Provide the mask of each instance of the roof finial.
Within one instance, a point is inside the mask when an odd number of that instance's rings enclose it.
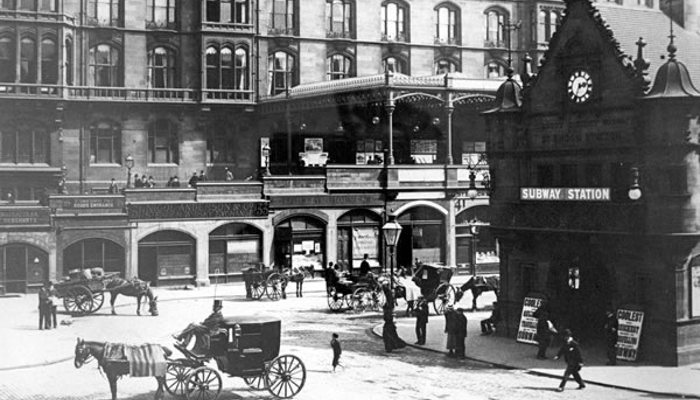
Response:
[[[672,19],[673,11],[673,0],[668,0],[669,13],[670,29],[670,34],[669,36],[670,42],[666,50],[669,52],[669,59],[673,60],[675,58],[675,54],[677,50],[676,45],[675,47],[674,40],[675,36],[673,30],[673,17]]]
[[[511,37],[512,31],[521,29],[522,24],[521,20],[515,23],[505,22],[507,23],[499,23],[508,33],[508,44],[507,42],[508,50],[508,55],[507,62],[508,66],[506,70],[506,73],[509,79],[513,77],[514,70],[512,66],[512,54]]]

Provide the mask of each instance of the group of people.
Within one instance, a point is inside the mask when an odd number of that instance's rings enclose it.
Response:
[[[201,170],[198,176],[196,171],[194,171],[188,182],[188,184],[191,188],[195,188],[199,182],[203,182],[208,180],[208,179],[204,171],[205,170]]]
[[[156,183],[154,178],[153,176],[149,176],[147,177],[145,173],[144,175],[143,173],[141,177],[136,173],[134,175],[134,187],[138,189],[141,188],[152,188],[156,187]]]
[[[39,291],[38,295],[39,299],[38,309],[39,311],[39,330],[57,328],[57,315],[56,317],[58,302],[58,294],[52,282],[48,280]]]

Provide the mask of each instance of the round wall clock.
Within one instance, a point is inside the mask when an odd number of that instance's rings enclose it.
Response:
[[[575,103],[584,103],[590,98],[593,88],[593,81],[589,73],[584,70],[575,70],[570,76],[568,82],[568,96],[571,101]]]

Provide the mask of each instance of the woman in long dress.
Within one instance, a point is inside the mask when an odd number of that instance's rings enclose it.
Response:
[[[394,322],[393,307],[386,306],[383,308],[384,316],[384,320],[383,333],[382,337],[384,342],[386,352],[390,352],[396,349],[400,349],[406,347],[406,343],[398,336],[397,330]]]

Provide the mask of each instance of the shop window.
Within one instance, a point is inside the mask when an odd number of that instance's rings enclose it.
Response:
[[[5,163],[48,163],[48,156],[49,136],[47,132],[40,128],[22,127],[9,127],[0,127],[0,162]]]
[[[103,26],[111,26],[116,27],[121,26],[120,11],[121,13],[121,0],[88,0],[87,5],[87,15],[88,23]]]
[[[176,73],[175,67],[176,61],[174,52],[162,46],[161,47],[157,47],[150,51],[148,55],[148,68],[149,78],[148,76],[149,87],[154,88],[169,88],[176,87],[175,81]]]
[[[295,72],[295,57],[287,52],[278,51],[271,54],[268,59],[268,68],[270,84],[269,93],[273,95],[284,93],[291,87],[294,86]]]
[[[564,164],[560,166],[561,186],[566,187],[578,187],[578,176],[577,165],[573,164]]]
[[[335,80],[344,79],[352,76],[353,66],[353,61],[351,58],[341,54],[334,54],[327,58],[327,74],[328,80]]]
[[[400,57],[388,56],[383,61],[383,67],[384,71],[393,72],[391,73],[409,74],[408,63],[406,59]]]
[[[554,187],[554,169],[552,165],[537,165],[537,183],[538,187]]]
[[[15,51],[14,40],[8,36],[0,37],[0,82],[15,82]]]
[[[505,10],[498,8],[491,8],[485,12],[485,47],[506,47],[506,38],[507,32],[506,27],[508,23],[508,14]]]
[[[359,165],[368,164],[383,164],[384,160],[383,147],[383,140],[365,139],[356,141],[356,146],[355,163]]]
[[[56,84],[58,81],[58,63],[56,42],[51,39],[44,39],[42,42],[41,82],[47,84]]]
[[[294,35],[296,30],[295,12],[296,7],[295,0],[272,0],[272,7],[273,9],[271,17],[271,33],[275,34]]]
[[[457,63],[452,61],[448,59],[440,59],[435,62],[435,74],[442,74],[454,72],[458,72],[460,69]]]
[[[20,82],[25,83],[36,83],[37,73],[37,62],[36,45],[33,39],[25,37],[21,39],[20,44]]]
[[[176,125],[168,120],[160,119],[152,123],[149,128],[148,138],[149,152],[149,163],[160,164],[179,164],[179,146]]]
[[[408,41],[408,12],[409,10],[408,5],[402,2],[392,1],[388,1],[383,4],[381,10],[381,16],[382,24],[381,28],[382,40],[389,41]]]
[[[486,142],[478,141],[477,142],[471,141],[462,141],[462,151],[461,162],[463,165],[476,166],[477,164],[484,163],[486,159]]]
[[[90,127],[90,164],[117,164],[121,162],[121,132],[118,125],[107,122],[101,122],[98,124]]]
[[[436,43],[459,44],[460,30],[460,11],[458,7],[451,3],[442,3],[435,9],[436,23]]]
[[[209,238],[209,273],[215,275],[220,275],[239,274],[246,268],[258,266],[262,261],[262,245],[261,241],[262,237],[262,233],[257,229],[249,225],[243,224],[235,223],[222,226],[211,232]]]
[[[148,0],[147,3],[146,18],[147,28],[173,28],[175,23],[177,0]]]
[[[120,86],[119,72],[120,68],[120,61],[119,50],[107,44],[100,44],[89,49],[89,61],[88,86],[107,87],[111,87]]]
[[[349,0],[326,0],[327,36],[330,37],[336,37],[349,38],[353,36],[353,2]]]
[[[107,272],[117,272],[124,273],[124,263],[125,259],[124,248],[116,243],[109,240],[96,238],[82,240],[67,247],[64,251],[63,259],[64,273],[71,269],[85,269],[97,267],[101,267]]]

